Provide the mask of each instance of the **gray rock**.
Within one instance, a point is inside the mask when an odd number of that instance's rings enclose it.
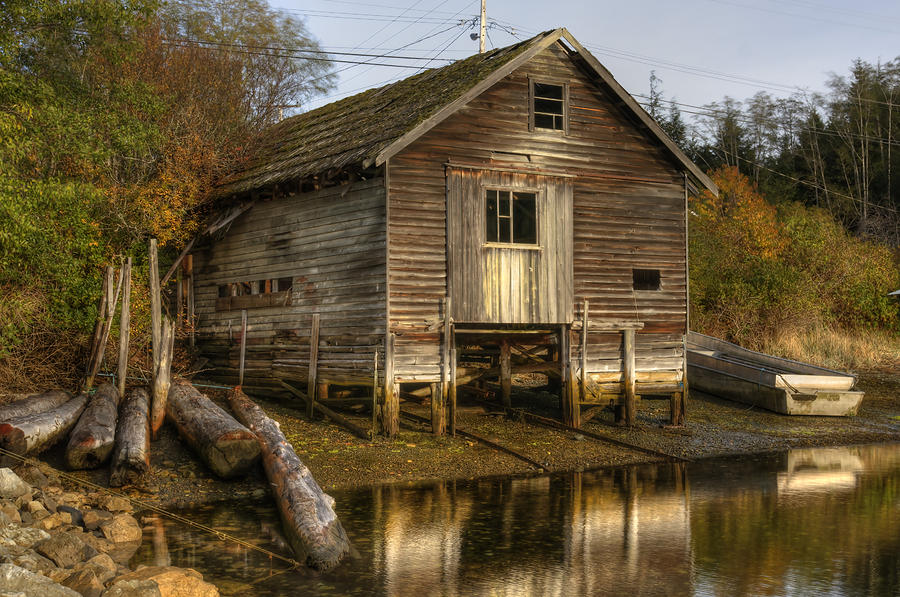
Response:
[[[125,580],[115,582],[102,593],[101,597],[162,597],[161,593],[156,582],[149,580]]]
[[[45,531],[38,529],[26,527],[20,527],[13,525],[0,527],[0,545],[17,545],[26,548],[30,548],[39,542],[49,539],[50,535]]]
[[[26,550],[22,549],[21,553],[14,556],[10,555],[2,558],[4,563],[11,563],[35,573],[47,575],[51,570],[56,568],[55,564],[48,559],[38,554],[33,550],[30,549]]]
[[[35,548],[37,552],[53,561],[59,568],[69,568],[84,560],[84,553],[85,543],[71,533],[60,533],[49,538],[37,544]]]
[[[21,478],[32,486],[37,488],[42,489],[49,484],[49,479],[38,467],[30,467],[22,471]]]
[[[114,577],[118,574],[118,566],[108,554],[99,554],[85,562],[80,566],[92,569],[101,583],[105,583]]]
[[[20,593],[28,597],[80,597],[78,593],[66,587],[61,586],[44,576],[36,574],[13,564],[0,564],[0,586],[4,592],[15,594]]]
[[[9,468],[0,468],[0,498],[14,500],[20,497],[31,493],[31,486],[24,481]]]

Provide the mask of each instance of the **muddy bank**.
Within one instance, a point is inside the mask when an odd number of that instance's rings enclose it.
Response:
[[[605,410],[583,425],[585,430],[688,459],[779,450],[791,448],[900,441],[900,374],[872,372],[861,376],[860,386],[867,393],[856,418],[789,417],[694,392],[689,400],[687,423],[683,428],[667,428],[668,401],[645,401],[640,405],[635,429],[615,428],[611,411]],[[306,421],[300,403],[257,401],[277,422],[325,491],[376,484],[536,473],[536,467],[464,437],[434,437],[428,427],[402,419],[400,435],[393,439],[361,440],[326,420]],[[511,448],[544,465],[546,471],[558,472],[658,461],[651,455],[605,443],[575,432],[555,430],[525,422],[470,401],[461,399],[457,426]],[[233,498],[269,499],[266,480],[258,469],[239,481],[221,482],[179,441],[173,428],[166,424],[159,440],[152,445],[152,472],[143,485],[124,489],[128,495],[153,504],[180,507]],[[547,417],[559,417],[558,397],[545,393],[521,392],[513,395],[513,405]],[[74,473],[104,486],[109,473],[106,469]],[[401,409],[428,417],[429,407],[406,401]],[[43,457],[51,466],[62,467],[60,453],[52,450]],[[346,415],[363,427],[370,425],[370,414]],[[209,396],[225,405],[225,392],[211,389]]]

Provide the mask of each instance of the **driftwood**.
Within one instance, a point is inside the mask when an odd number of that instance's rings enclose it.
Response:
[[[54,409],[46,412],[34,414],[19,418],[0,424],[0,448],[10,451],[22,456],[36,454],[54,444],[71,430],[78,420],[88,401],[88,395],[82,393]],[[16,459],[6,455],[0,455],[0,466],[7,466],[17,463]]]
[[[263,465],[279,509],[286,535],[298,559],[305,559],[306,565],[319,570],[327,570],[337,565],[349,553],[350,545],[345,532],[333,508],[334,500],[320,488],[307,467],[300,460],[280,430],[278,424],[266,415],[262,409],[251,401],[238,387],[230,397],[230,404],[237,417],[255,433],[261,449]]]
[[[145,387],[133,388],[122,403],[119,414],[119,423],[116,430],[115,445],[112,457],[109,485],[116,487],[137,482],[149,469],[150,442],[149,423],[149,393]]]
[[[112,452],[115,437],[119,394],[114,385],[103,382],[91,398],[70,435],[65,454],[66,465],[71,469],[87,469],[96,468],[106,462]]]
[[[166,413],[168,418],[177,428],[180,435],[201,457],[212,470],[219,476],[226,479],[238,476],[246,472],[259,458],[259,446],[254,434],[200,392],[185,380],[178,380],[172,386],[169,392]]]
[[[22,399],[6,405],[0,406],[0,422],[4,422],[38,413],[41,413],[58,407],[71,399],[71,395],[67,392],[59,390],[53,390],[42,393],[29,395]]]

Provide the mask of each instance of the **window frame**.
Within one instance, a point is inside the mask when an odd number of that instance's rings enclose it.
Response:
[[[293,290],[293,276],[282,276],[273,278],[262,278],[240,281],[226,282],[217,284],[216,311],[223,311],[283,306],[291,305]],[[290,278],[290,285],[283,289],[282,285],[287,285],[287,278]],[[286,280],[283,284],[280,280]]]
[[[533,250],[543,250],[541,239],[542,228],[540,223],[541,203],[543,199],[543,189],[535,187],[514,186],[499,184],[485,184],[479,186],[480,212],[483,218],[481,228],[482,247],[487,248],[497,248]],[[513,203],[515,193],[526,193],[534,195],[535,210],[534,214],[535,230],[535,243],[522,243],[487,240],[487,225],[486,204],[488,191],[510,192],[510,214],[514,212]]]
[[[568,82],[552,78],[538,77],[529,74],[528,79],[528,126],[530,132],[541,132],[551,134],[556,134],[569,135],[570,108],[569,87]],[[560,86],[562,89],[562,96],[563,111],[562,115],[563,125],[563,129],[537,127],[535,123],[535,85],[538,84]]]

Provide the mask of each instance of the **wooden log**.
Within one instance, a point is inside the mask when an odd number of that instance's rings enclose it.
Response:
[[[315,394],[317,388],[316,383],[317,368],[319,341],[320,315],[316,312],[312,317],[310,339],[310,355],[307,390],[307,395],[309,399],[307,402],[307,415],[308,419],[312,420],[314,412]]]
[[[217,475],[226,479],[236,477],[243,474],[256,463],[259,456],[259,447],[256,441],[255,435],[207,397],[203,395],[186,380],[178,380],[171,386],[166,406],[166,416],[176,427],[180,435]]]
[[[92,396],[71,433],[65,452],[66,465],[71,469],[77,470],[98,468],[109,458],[114,447],[119,396],[115,387],[109,383],[102,383]]]
[[[22,399],[16,401],[6,405],[0,406],[0,422],[4,422],[35,414],[45,412],[57,408],[72,398],[70,393],[60,390],[52,390],[46,392],[28,395]]]
[[[166,404],[171,384],[171,367],[174,349],[175,329],[175,321],[170,321],[168,317],[163,316],[161,337],[158,358],[154,357],[153,392],[150,415],[150,425],[152,438],[155,440],[164,421],[167,408]]]
[[[119,345],[118,366],[117,370],[118,376],[118,391],[120,397],[124,395],[127,373],[130,337],[130,308],[131,286],[131,275],[132,261],[130,256],[123,267],[122,277],[123,281],[123,291],[120,315],[119,334]]]
[[[622,331],[623,335],[623,363],[625,404],[624,405],[624,421],[626,425],[633,426],[635,422],[635,410],[636,406],[635,389],[635,329],[626,329]]]
[[[29,415],[0,424],[0,448],[22,456],[36,454],[53,445],[70,431],[77,422],[88,401],[88,394],[82,393],[54,409],[46,412]],[[8,466],[19,463],[16,459],[6,455],[0,455],[0,466]]]
[[[116,430],[115,443],[111,463],[109,485],[115,487],[136,483],[150,469],[149,392],[145,387],[138,387],[133,389],[123,401],[119,413],[119,423]]]
[[[506,407],[511,406],[511,378],[512,380],[510,344],[508,340],[502,340],[500,344],[499,366],[500,370],[501,400],[502,404]]]
[[[349,540],[334,510],[334,500],[320,488],[309,470],[298,457],[276,422],[271,419],[237,387],[230,397],[230,405],[236,415],[255,435],[262,457],[262,462],[281,516],[284,532],[298,560],[317,570],[326,570],[338,565],[350,550]]]

